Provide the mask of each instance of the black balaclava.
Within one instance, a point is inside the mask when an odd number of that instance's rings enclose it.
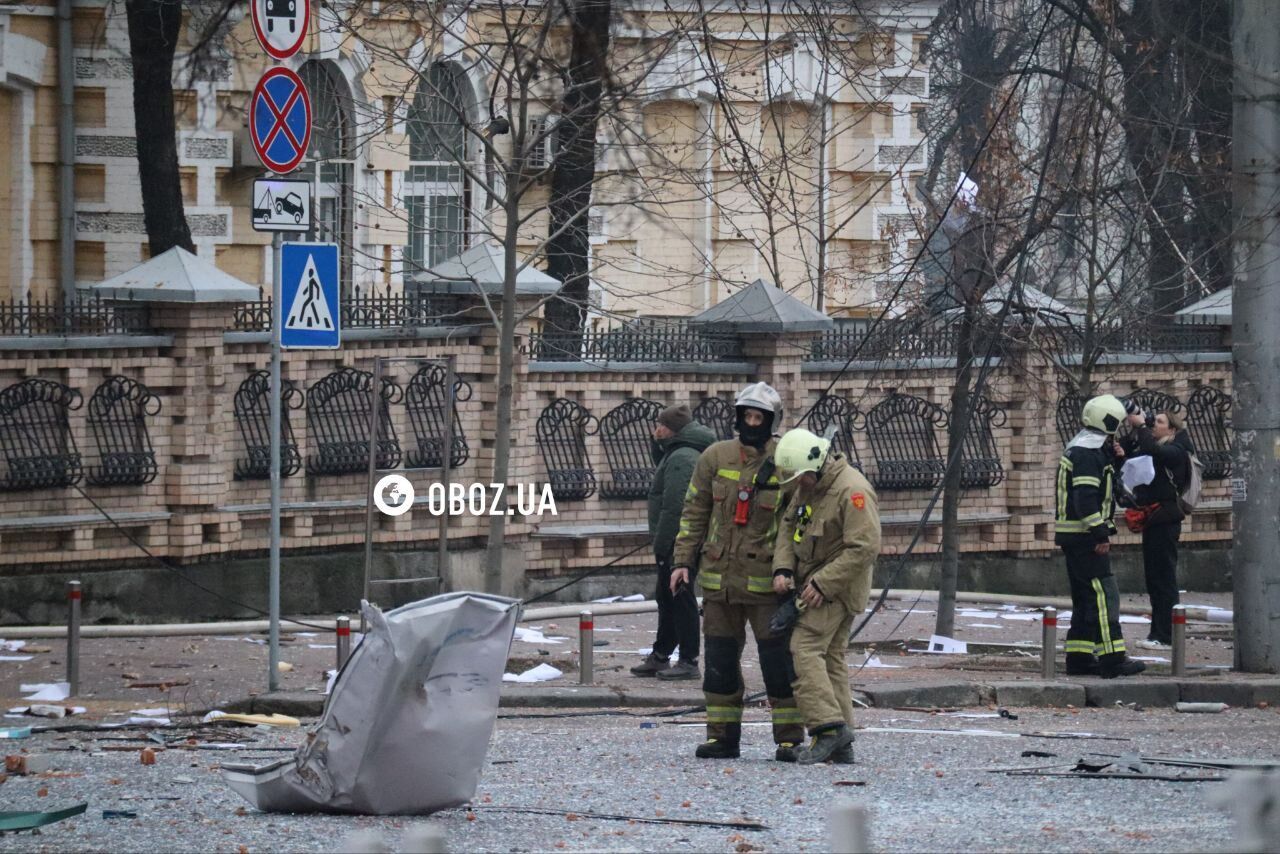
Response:
[[[774,417],[774,413],[752,407],[740,406],[735,408],[737,414],[734,426],[741,442],[745,445],[759,449],[763,449],[772,435],[772,428]],[[746,424],[744,418],[744,410],[749,408],[762,412],[765,420],[759,427],[751,427]]]

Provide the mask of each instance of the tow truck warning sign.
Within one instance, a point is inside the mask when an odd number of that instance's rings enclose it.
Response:
[[[251,217],[253,229],[257,231],[274,232],[309,232],[312,226],[311,185],[308,181],[259,179],[254,181]]]

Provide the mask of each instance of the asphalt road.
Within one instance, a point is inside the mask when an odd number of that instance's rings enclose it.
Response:
[[[703,729],[647,716],[509,717],[499,720],[473,811],[461,807],[426,819],[273,815],[256,812],[222,784],[217,764],[227,753],[174,749],[162,751],[153,767],[139,764],[140,742],[111,741],[140,733],[46,735],[0,743],[0,750],[54,756],[58,772],[43,776],[11,776],[0,787],[3,810],[54,809],[87,800],[89,812],[39,831],[0,835],[0,851],[334,851],[356,831],[375,831],[396,847],[405,831],[428,819],[444,830],[451,851],[665,850],[732,851],[827,850],[827,811],[835,798],[856,798],[870,807],[874,849],[890,851],[1150,851],[1228,849],[1232,839],[1233,818],[1207,798],[1230,783],[1011,777],[986,770],[1058,764],[1067,768],[1089,752],[1266,758],[1280,757],[1277,709],[1230,710],[1218,715],[1183,715],[1164,710],[1016,710],[1020,719],[950,717],[888,710],[859,711],[859,726],[1019,732],[1090,732],[1124,740],[864,732],[857,737],[857,765],[805,768],[773,762],[768,727],[748,726],[743,759],[727,762],[697,761],[691,755]],[[755,819],[768,826],[765,831],[593,819],[588,813],[720,821]],[[255,729],[235,733],[258,748],[294,745],[303,731]],[[230,751],[237,761],[265,761],[282,753]],[[103,819],[103,810],[134,810],[135,819]],[[508,812],[504,808],[548,809],[556,816]],[[1023,750],[1051,751],[1056,757],[1023,758]],[[749,717],[763,722],[763,710],[752,710]]]

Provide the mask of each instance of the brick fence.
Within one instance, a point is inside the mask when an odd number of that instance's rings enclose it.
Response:
[[[267,549],[268,481],[235,477],[248,452],[235,418],[235,396],[243,381],[269,364],[267,333],[231,329],[231,304],[154,306],[146,334],[0,337],[0,390],[32,377],[57,382],[79,392],[84,403],[67,416],[85,471],[102,461],[88,421],[90,395],[106,377],[121,375],[143,384],[159,400],[159,411],[144,418],[157,469],[150,483],[102,486],[83,477],[77,485],[0,491],[0,576],[137,567],[147,563],[133,539],[156,555],[182,565],[259,556]],[[893,392],[913,395],[946,409],[953,365],[945,358],[860,363],[813,361],[812,335],[747,337],[728,360],[674,363],[532,361],[517,357],[511,483],[542,483],[548,478],[534,427],[539,415],[554,399],[573,400],[598,419],[629,398],[696,405],[709,398],[731,399],[746,382],[765,379],[782,392],[789,426],[829,387],[864,413]],[[1002,474],[996,485],[967,489],[960,513],[963,553],[1046,554],[1052,549],[1052,472],[1061,444],[1053,425],[1061,378],[1041,356],[1024,351],[1007,353],[992,371],[985,393],[1006,415],[992,433]],[[486,314],[476,306],[455,325],[348,330],[340,351],[304,351],[285,354],[284,378],[308,395],[325,376],[342,367],[370,371],[374,356],[392,359],[455,357],[459,377],[472,391],[457,407],[470,455],[455,473],[457,480],[488,482],[493,460],[498,341]],[[599,566],[644,542],[645,500],[602,497],[599,490],[586,499],[557,501],[559,516],[509,520],[508,542],[530,580]],[[306,407],[288,413],[303,465],[284,481],[283,547],[286,555],[345,552],[358,555],[364,542],[366,473],[311,474],[305,461],[318,452]],[[1099,367],[1103,388],[1121,395],[1140,387],[1165,392],[1184,400],[1200,385],[1229,391],[1230,361],[1226,352],[1112,356]],[[381,553],[431,551],[437,540],[437,521],[420,507],[398,518],[377,517],[374,546]],[[882,489],[886,554],[904,550],[933,490]],[[1231,538],[1227,481],[1208,481],[1205,502],[1182,536],[1186,542],[1225,543]],[[449,542],[460,553],[482,549],[488,519],[465,516],[449,521]],[[411,450],[413,432],[404,400],[391,399],[388,413],[403,450]],[[600,434],[585,437],[586,455],[599,480],[609,474]],[[936,554],[941,538],[939,502],[916,550]],[[865,428],[852,434],[858,457],[874,475],[878,460]],[[389,365],[389,375],[404,388],[418,365],[403,360]],[[422,496],[439,471],[421,468],[407,473]],[[648,562],[643,549],[619,565],[640,567]],[[519,352],[528,353],[529,329],[520,329]],[[946,430],[937,426],[934,438],[945,455]]]

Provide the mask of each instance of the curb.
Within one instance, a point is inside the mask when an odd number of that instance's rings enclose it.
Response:
[[[1261,703],[1280,707],[1280,679],[1212,681],[1194,680],[1088,678],[1070,681],[926,682],[881,682],[855,690],[873,708],[959,708],[990,705],[1053,708],[1107,707],[1131,703],[1150,708],[1171,707],[1178,702],[1222,702],[1234,708],[1254,707]],[[627,690],[598,686],[541,686],[507,685],[502,690],[499,708],[554,709],[670,708],[702,705],[701,692],[644,688]],[[222,706],[222,711],[257,714],[279,713],[297,717],[319,717],[326,698],[317,693],[281,692],[252,696]]]

